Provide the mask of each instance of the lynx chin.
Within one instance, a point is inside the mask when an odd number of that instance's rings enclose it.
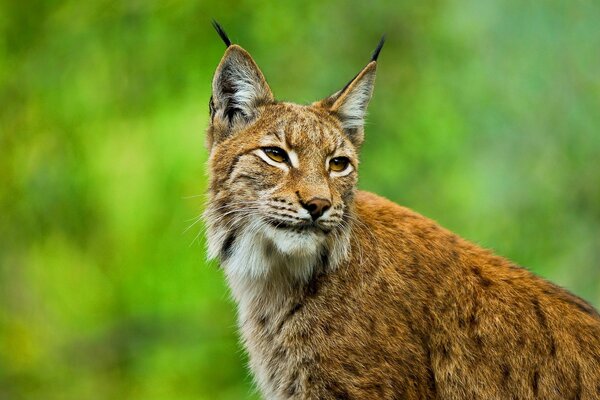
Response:
[[[227,47],[214,76],[206,143],[209,150],[209,200],[204,216],[207,229],[209,257],[219,260],[238,308],[239,327],[257,386],[266,399],[600,399],[600,316],[586,301],[508,261],[461,238],[419,214],[376,195],[357,190],[358,156],[364,136],[364,115],[373,90],[381,41],[366,66],[340,91],[307,106],[275,100],[264,76],[248,52],[231,42],[220,26],[214,25]]]

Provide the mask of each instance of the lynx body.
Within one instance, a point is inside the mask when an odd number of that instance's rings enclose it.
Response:
[[[257,385],[265,399],[600,399],[600,316],[587,302],[507,261],[456,236],[425,217],[382,198],[356,189],[359,148],[363,140],[363,119],[372,93],[380,44],[371,61],[346,87],[324,100],[305,106],[275,101],[262,74],[246,50],[231,43],[218,28],[228,47],[215,73],[210,109],[211,121],[207,134],[210,179],[209,202],[205,212],[210,256],[219,259],[238,307],[239,326]]]

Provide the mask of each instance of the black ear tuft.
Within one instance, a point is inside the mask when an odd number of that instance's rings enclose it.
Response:
[[[231,46],[231,41],[226,33],[219,23],[215,20],[213,18],[212,23],[212,24],[215,29],[227,47]]]
[[[371,61],[377,61],[378,57],[385,42],[385,35],[383,35],[377,47],[373,53],[371,57]]]

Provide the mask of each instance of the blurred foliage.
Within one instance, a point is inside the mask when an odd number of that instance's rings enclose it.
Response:
[[[388,41],[381,56],[376,93],[371,104],[359,186],[381,194],[439,221],[443,225],[600,304],[600,23],[600,3],[593,1],[454,0],[381,2],[345,1],[264,2],[252,1],[2,1],[0,9],[0,399],[231,399],[256,398],[236,334],[234,308],[217,265],[206,263],[200,223],[194,223],[202,208],[206,179],[203,139],[212,74],[225,48],[210,27],[210,17],[220,20],[233,39],[254,54],[278,98],[299,102],[311,102],[338,89],[365,64],[381,33],[387,32]]]

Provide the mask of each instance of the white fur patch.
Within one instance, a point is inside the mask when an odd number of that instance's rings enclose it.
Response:
[[[289,158],[290,162],[293,168],[294,168],[298,169],[300,166],[299,158],[297,154],[294,150],[288,149],[285,150],[287,151]]]
[[[304,281],[310,277],[314,267],[319,258],[321,248],[325,237],[311,232],[297,233],[276,228],[259,221],[253,221],[243,228],[237,236],[229,257],[221,262],[229,278],[247,280],[265,279],[272,275],[274,270],[279,270],[292,279]]]
[[[250,115],[255,103],[263,94],[259,85],[253,72],[240,68],[236,69],[233,69],[233,73],[231,79],[233,82],[234,90],[231,96],[233,102],[241,107],[245,115]]]
[[[250,304],[268,287],[270,291],[284,293],[291,283],[307,283],[314,271],[321,261],[321,256],[324,251],[328,253],[329,263],[328,268],[333,269],[347,257],[349,249],[349,233],[324,234],[310,231],[296,232],[292,230],[279,229],[268,224],[257,218],[250,218],[237,227],[235,238],[228,252],[228,257],[220,262],[227,276],[234,298],[241,304]],[[210,207],[206,211],[208,255],[211,259],[220,258],[223,244],[228,240],[231,227],[210,223],[213,218]]]

